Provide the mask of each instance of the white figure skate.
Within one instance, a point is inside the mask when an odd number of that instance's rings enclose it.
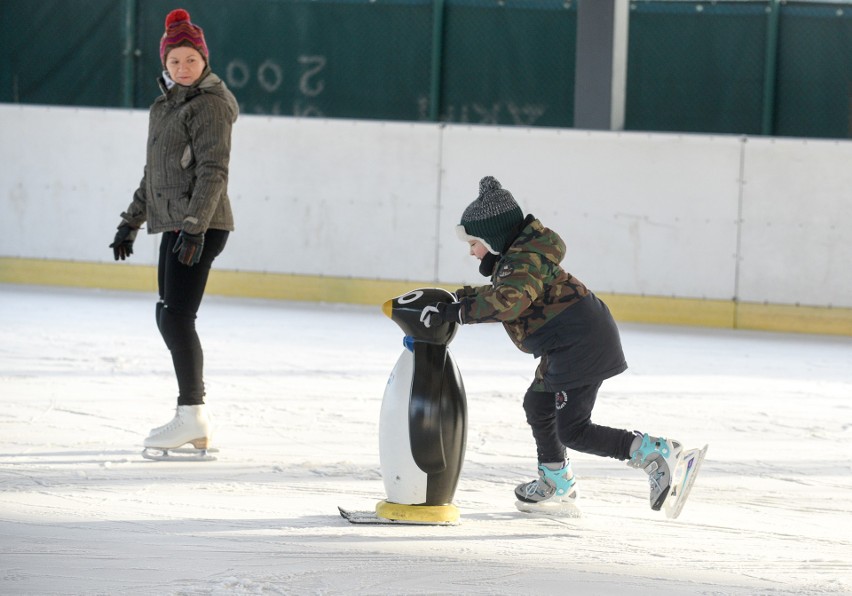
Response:
[[[210,448],[211,436],[211,424],[205,405],[195,405],[191,406],[178,406],[174,418],[167,424],[153,429],[143,443],[144,449],[141,455],[147,459],[162,461],[182,461],[191,460],[210,461],[216,459],[212,454],[218,451]],[[186,444],[191,444],[193,448],[183,448]]]

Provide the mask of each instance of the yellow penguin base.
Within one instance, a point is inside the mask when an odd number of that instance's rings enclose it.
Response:
[[[454,524],[458,523],[460,515],[458,508],[452,504],[436,506],[398,504],[383,500],[377,503],[375,510],[378,517],[385,519],[410,523],[435,524]]]

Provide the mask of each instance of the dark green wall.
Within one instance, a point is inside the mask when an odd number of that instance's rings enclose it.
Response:
[[[186,0],[180,3],[205,30],[213,68],[233,89],[245,113],[325,117],[572,127],[578,0]],[[630,12],[625,129],[634,130],[852,138],[852,3],[814,2],[633,0]],[[161,0],[0,0],[0,102],[146,108],[159,91],[154,81],[160,70],[158,47],[165,16],[175,3]]]

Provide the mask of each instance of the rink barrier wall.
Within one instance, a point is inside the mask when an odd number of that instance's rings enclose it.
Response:
[[[598,293],[619,322],[625,322],[852,336],[852,309],[743,303],[731,301]],[[442,287],[452,292],[461,284],[441,284],[429,281],[397,281],[293,275],[218,270],[213,268],[206,293],[223,296],[310,302],[341,303],[381,306],[385,301],[419,287]],[[5,283],[126,290],[157,293],[157,272],[154,266],[118,265],[51,260],[0,258],[0,282]]]
[[[461,212],[475,197],[480,176],[494,174],[523,206],[567,240],[565,268],[610,302],[619,320],[852,335],[852,277],[847,274],[852,258],[852,167],[852,141],[835,141],[365,121],[243,115],[235,125],[229,189],[238,227],[214,267],[210,291],[229,295],[378,304],[415,286],[457,287],[485,282],[454,229]],[[130,262],[115,263],[109,247],[121,211],[126,207],[142,173],[147,131],[146,111],[10,105],[0,106],[0,282],[153,290],[159,236],[139,233]]]

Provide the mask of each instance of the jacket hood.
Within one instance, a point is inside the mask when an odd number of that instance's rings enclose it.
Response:
[[[203,76],[197,84],[199,89],[204,92],[213,94],[221,98],[227,103],[232,116],[232,122],[236,121],[239,111],[239,106],[233,94],[227,87],[225,83],[215,73],[211,72],[207,76]]]
[[[531,215],[528,215],[523,228],[506,253],[532,252],[540,254],[544,258],[557,265],[564,259],[566,252],[566,247],[564,242],[558,234],[545,226]]]

